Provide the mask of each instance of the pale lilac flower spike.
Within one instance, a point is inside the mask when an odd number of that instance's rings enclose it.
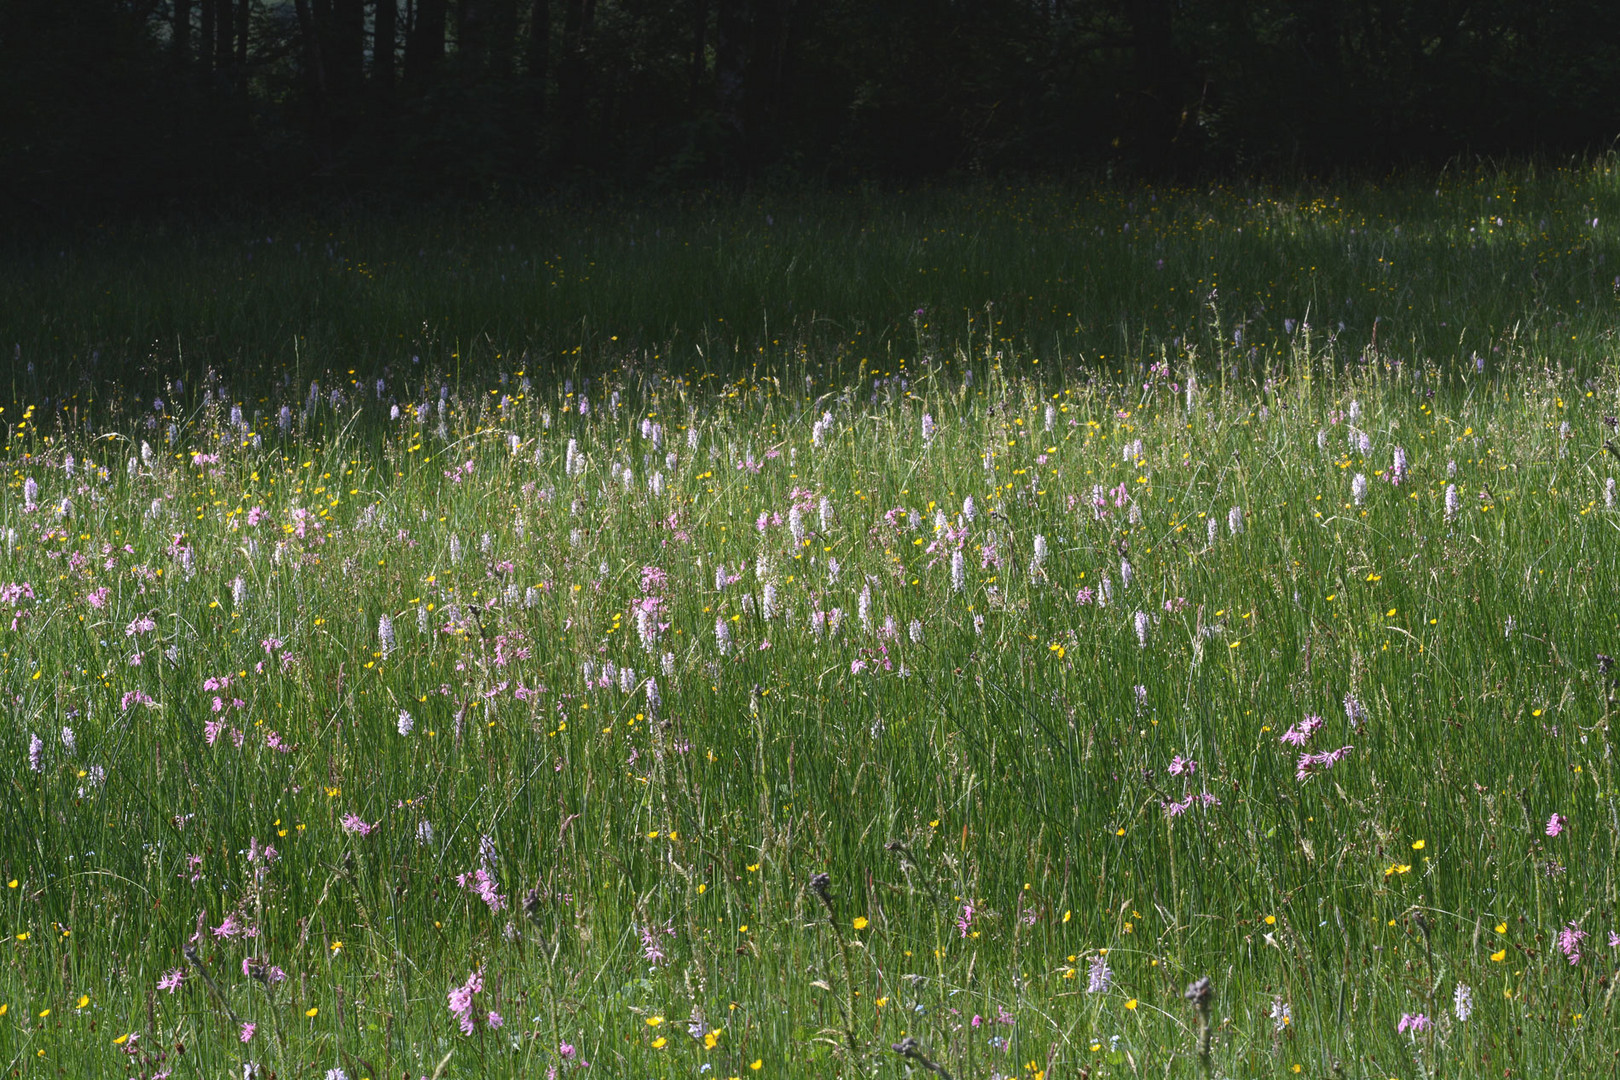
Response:
[[[1106,993],[1110,990],[1112,981],[1112,973],[1104,956],[1100,954],[1093,958],[1088,969],[1088,993]]]

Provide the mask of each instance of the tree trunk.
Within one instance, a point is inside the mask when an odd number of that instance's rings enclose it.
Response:
[[[490,0],[461,0],[456,9],[456,28],[458,63],[469,78],[475,79],[487,63],[489,43]]]
[[[183,63],[190,59],[191,37],[192,0],[174,0],[172,28],[172,43],[176,59]]]
[[[215,16],[215,34],[214,53],[216,69],[227,74],[227,78],[232,77],[234,65],[234,37],[233,0],[217,0]]]
[[[1175,128],[1175,118],[1178,105],[1175,88],[1176,64],[1173,42],[1173,15],[1170,0],[1131,0],[1127,8],[1132,35],[1137,102],[1137,129],[1142,137],[1141,150],[1144,164],[1153,170],[1167,165]]]
[[[236,69],[245,80],[248,62],[249,48],[250,0],[239,0],[236,22]]]
[[[213,53],[215,34],[215,20],[217,4],[222,0],[201,0],[201,20],[198,58],[204,70],[211,70],[213,61]]]
[[[518,25],[516,0],[481,0],[487,19],[488,60],[491,72],[497,79],[504,80],[509,79],[513,71]]]
[[[745,79],[747,62],[745,41],[746,21],[742,0],[718,0],[716,10],[716,102],[721,124],[740,141],[744,134]]]
[[[558,98],[560,149],[565,160],[575,159],[583,123],[585,62],[584,56],[588,0],[566,0],[563,30],[563,45],[558,74]]]
[[[692,104],[697,108],[703,101],[707,70],[706,39],[708,16],[708,0],[691,0],[692,14],[691,29],[692,37],[689,67],[690,91]]]
[[[328,9],[322,44],[327,72],[328,86],[332,96],[345,102],[351,102],[359,95],[364,79],[365,20],[363,0],[320,0],[316,6],[317,13],[324,7]]]
[[[447,12],[447,0],[417,0],[416,13],[407,42],[403,77],[409,86],[420,87],[429,82],[444,59],[445,53],[445,35]]]
[[[549,74],[550,26],[550,0],[534,0],[531,15],[530,31],[526,59],[526,73],[529,90],[530,108],[535,128],[539,128],[544,122],[546,111],[546,93]]]
[[[299,26],[302,61],[302,72],[308,93],[319,109],[324,101],[326,88],[324,64],[316,21],[310,7],[310,0],[295,0],[295,10]]]
[[[393,88],[398,14],[397,0],[375,0],[372,75],[372,82],[385,92]]]

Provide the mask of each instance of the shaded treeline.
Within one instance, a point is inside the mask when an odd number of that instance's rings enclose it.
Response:
[[[0,0],[0,181],[14,205],[191,204],[223,195],[480,194],[572,182],[678,186],[722,180],[913,178],[924,175],[1122,168],[1141,172],[1372,167],[1472,153],[1569,152],[1603,147],[1620,129],[1620,5],[1603,0],[573,0]]]

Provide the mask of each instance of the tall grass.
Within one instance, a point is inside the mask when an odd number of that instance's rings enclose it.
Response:
[[[746,369],[808,347],[814,361],[875,365],[978,346],[1119,373],[1175,342],[1195,344],[1206,357],[1238,335],[1259,363],[1280,360],[1284,324],[1309,319],[1352,362],[1373,342],[1406,358],[1451,366],[1515,342],[1526,352],[1585,369],[1612,328],[1619,256],[1609,224],[1620,219],[1620,172],[1610,158],[1568,167],[1461,170],[1333,189],[1212,186],[1203,188],[992,186],[821,195],[696,198],[683,205],[542,206],[439,213],[105,226],[68,239],[11,241],[0,264],[0,343],[21,361],[8,388],[22,404],[116,386],[150,395],[166,376],[215,368],[241,393],[262,396],[267,384],[386,369],[411,382],[441,370],[453,377],[502,364],[550,374],[581,363],[593,369],[635,354],[682,372]],[[1218,328],[1205,317],[1212,292],[1225,316]]]
[[[666,349],[590,343],[558,374],[502,350],[451,378],[448,355],[387,358],[376,313],[316,318],[332,289],[370,288],[319,258],[281,262],[252,303],[239,322],[218,309],[220,376],[151,392],[61,396],[11,426],[0,592],[6,686],[0,1060],[19,1075],[326,1076],[856,1076],[940,1068],[954,1077],[1594,1075],[1612,1069],[1616,818],[1609,721],[1615,707],[1620,520],[1613,502],[1620,386],[1591,312],[1555,318],[1499,281],[1517,247],[1429,243],[1438,271],[1412,307],[1457,320],[1462,365],[1388,330],[1356,346],[1299,293],[1257,312],[1260,272],[1155,324],[1146,303],[1131,367],[1079,366],[1032,330],[940,329],[937,297],[906,296],[883,353],[800,327],[758,370],[703,377]],[[1218,232],[1257,259],[1284,257],[1236,216],[1153,239],[1134,226],[1071,310],[1089,327],[1146,298],[1125,251],[1161,244],[1186,270]],[[1350,280],[1363,234],[1317,210],[1322,277]],[[90,294],[83,262],[27,301],[42,324]],[[149,279],[151,301],[210,286],[177,263]],[[569,286],[614,311],[633,311],[639,282]],[[819,297],[840,286],[826,269],[813,285],[753,283],[755,297]],[[1186,987],[1206,975],[1213,986],[1207,1059]],[[1455,192],[1403,235],[1479,215]],[[392,370],[346,372],[342,341],[371,342]],[[664,312],[701,308],[696,273],[670,278]],[[1577,204],[1602,170],[1549,184],[1546,200]],[[469,287],[461,299],[523,322],[538,316]],[[386,302],[434,322],[427,294],[398,288]],[[1184,193],[1152,205],[1181,222],[1209,195]],[[623,336],[675,341],[675,331],[624,315]],[[150,330],[133,283],[110,308]],[[276,352],[285,327],[307,329],[296,360]],[[872,225],[871,245],[893,244],[894,216]]]

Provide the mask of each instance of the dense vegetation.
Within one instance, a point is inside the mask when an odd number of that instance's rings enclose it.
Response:
[[[614,184],[636,191],[980,175],[1092,174],[1166,176],[1381,169],[1469,155],[1599,152],[1620,132],[1620,9],[1605,0],[1301,0],[960,0],[950,3],[771,0],[214,0],[4,0],[0,23],[0,194],[30,210],[89,219],[134,208],[189,211],[244,199],[320,204],[366,194],[419,201]]]
[[[1511,173],[1328,196],[1216,191],[934,193],[921,203],[718,205],[605,219],[441,220],[422,228],[294,222],[169,234],[107,229],[57,249],[21,249],[0,308],[16,352],[0,505],[4,819],[0,840],[0,1062],[11,1076],[897,1076],[934,1066],[956,1077],[1595,1075],[1612,1069],[1617,948],[1614,717],[1620,574],[1614,288],[1602,227],[1615,180],[1601,164],[1552,176]]]

